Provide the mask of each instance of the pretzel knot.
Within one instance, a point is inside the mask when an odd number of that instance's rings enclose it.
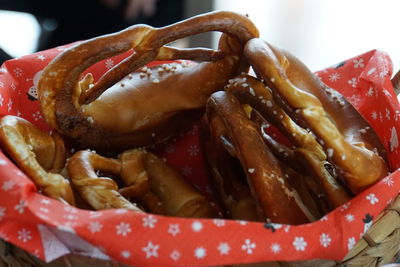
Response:
[[[220,11],[197,16],[162,28],[155,28],[145,25],[136,25],[116,33],[95,38],[78,44],[64,51],[45,68],[38,85],[39,98],[42,112],[48,124],[63,134],[71,137],[92,148],[109,149],[126,149],[130,147],[149,145],[162,141],[174,134],[179,129],[183,128],[199,117],[209,95],[223,87],[229,79],[248,68],[242,57],[243,45],[250,39],[258,36],[258,31],[254,25],[247,17],[231,12]],[[220,39],[219,50],[203,49],[181,49],[165,46],[170,42],[188,36],[208,31],[219,31],[224,32]],[[81,75],[88,67],[97,62],[129,50],[134,50],[133,54],[108,71],[94,84],[93,77],[89,74],[81,80]],[[140,68],[154,60],[186,59],[206,62],[185,66],[163,66],[147,68]]]
[[[69,181],[60,174],[64,166],[66,157],[66,153],[63,140],[55,131],[51,135],[41,131],[31,123],[21,118],[10,115],[6,115],[0,119],[0,141],[2,145],[17,164],[32,180],[37,187],[44,194],[55,199],[75,205],[74,196]]]

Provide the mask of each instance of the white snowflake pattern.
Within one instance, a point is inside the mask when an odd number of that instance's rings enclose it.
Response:
[[[321,220],[319,221],[327,221],[328,220],[328,216],[326,215],[325,215],[319,219]]]
[[[356,243],[355,237],[350,237],[348,240],[348,245],[347,243],[348,249],[349,250],[351,250],[354,246]]]
[[[354,215],[349,213],[350,214],[346,214],[345,217],[346,221],[350,222],[354,221]]]
[[[0,106],[3,106],[4,99],[2,95],[0,93]]]
[[[352,95],[352,96],[347,98],[347,99],[353,106],[358,107],[360,104],[362,100],[358,95]]]
[[[15,205],[14,209],[18,211],[18,213],[23,214],[25,210],[26,204],[24,200],[20,200],[18,204],[16,205]]]
[[[128,250],[123,250],[121,253],[121,257],[125,258],[126,259],[130,258],[131,254]]]
[[[187,150],[187,154],[188,152],[189,156],[197,156],[199,154],[200,150],[198,146],[199,145],[190,145],[188,149]]]
[[[157,258],[158,256],[158,250],[160,246],[152,243],[150,240],[145,248],[144,246],[142,249],[146,254],[146,258],[150,258],[153,257]]]
[[[379,77],[382,78],[383,78],[388,75],[389,72],[387,68],[385,66],[381,72],[379,72]]]
[[[203,225],[200,221],[196,221],[192,223],[191,227],[194,232],[199,232],[203,229]]]
[[[12,180],[8,180],[4,182],[2,186],[2,190],[4,191],[8,191],[12,189],[13,189],[13,187],[17,184]]]
[[[74,207],[70,206],[66,206],[62,208],[64,209],[64,211],[68,212],[66,213],[70,213],[74,214],[78,213],[78,210]]]
[[[187,176],[186,177],[191,175],[193,173],[192,168],[191,166],[185,165],[185,166],[181,168],[181,172],[183,176]]]
[[[240,225],[244,226],[248,224],[248,221],[242,220],[237,220],[237,221]]]
[[[35,121],[41,120],[42,118],[42,116],[40,112],[38,111],[37,111],[33,113],[32,116]]]
[[[304,237],[295,237],[295,238],[292,244],[293,244],[293,245],[297,251],[303,251],[305,250],[307,246],[307,242],[304,239]]]
[[[38,56],[37,54],[37,59],[41,60],[42,61],[43,61],[47,58],[43,55],[39,54]]]
[[[157,221],[157,220],[154,216],[150,215],[142,218],[142,223],[143,227],[154,228]]]
[[[375,111],[374,110],[371,114],[371,118],[374,120],[377,120],[378,116],[377,112]]]
[[[124,214],[128,212],[128,210],[127,209],[119,208],[120,209],[115,209],[115,213],[118,214]]]
[[[0,82],[0,87],[3,88],[4,88],[4,84],[1,80]]]
[[[389,187],[393,186],[394,184],[394,183],[393,179],[389,176],[388,176],[383,179],[382,180],[383,183]]]
[[[88,228],[88,230],[92,233],[101,232],[102,228],[103,228],[103,224],[99,223],[101,222],[95,221],[94,222],[90,222],[87,228]]]
[[[273,243],[270,247],[271,251],[275,254],[277,254],[281,251],[281,247],[280,244],[276,243]]]
[[[181,255],[179,251],[175,250],[173,250],[170,255],[171,259],[175,261],[179,260],[179,259]]]
[[[0,222],[6,214],[6,208],[5,207],[1,207],[0,205]]]
[[[241,247],[242,250],[246,251],[247,254],[252,254],[254,249],[256,248],[256,243],[252,243],[250,239],[246,239],[244,243]]]
[[[366,96],[370,97],[374,95],[374,91],[375,92],[373,87],[370,87],[367,92],[366,95]]]
[[[323,232],[320,236],[320,242],[321,246],[325,247],[326,249],[329,246],[332,240],[328,234],[324,233]]]
[[[16,85],[13,83],[11,83],[11,87],[13,90],[14,92],[16,89]],[[19,91],[19,93],[20,93],[20,92]]]
[[[284,231],[287,232],[291,231],[290,230],[290,225],[288,225],[284,227]]]
[[[108,59],[105,61],[105,65],[107,69],[111,69],[114,65],[114,61],[112,59]]]
[[[213,223],[218,227],[222,227],[225,226],[226,223],[225,220],[221,219],[213,219]]]
[[[203,247],[197,247],[194,251],[194,256],[198,259],[203,259],[206,255],[206,249]]]
[[[52,202],[50,200],[46,199],[42,199],[41,198],[40,203],[47,205],[48,205]]]
[[[372,193],[368,195],[367,194],[366,199],[369,200],[372,205],[373,205],[379,202],[379,200],[374,193]]]
[[[131,228],[129,223],[121,222],[120,224],[116,225],[116,233],[117,235],[121,235],[125,237],[127,234],[131,232]]]
[[[46,213],[49,213],[50,212],[49,209],[42,207],[41,208],[40,206],[39,211]]]
[[[0,166],[4,166],[8,164],[9,163],[5,160],[0,158]]]
[[[221,255],[228,255],[231,248],[230,248],[229,244],[225,242],[221,242],[218,247],[218,249]]]
[[[357,85],[357,79],[355,78],[350,78],[352,79],[348,80],[348,84],[350,84],[354,89]]]
[[[7,103],[7,108],[8,112],[10,112],[12,108],[13,102],[11,98],[10,97],[8,104]]]
[[[385,115],[388,121],[389,120],[391,119],[391,114],[390,110],[386,108],[385,111]]]
[[[328,78],[330,80],[328,81],[334,82],[338,81],[340,79],[341,75],[341,74],[337,72],[333,72],[335,73],[330,74]]]
[[[348,209],[350,204],[348,203],[343,204],[340,208],[340,212],[341,210],[342,212]]]
[[[353,60],[354,66],[354,68],[360,68],[358,67],[363,68],[365,66],[363,62],[364,61],[361,57],[360,59],[355,59]]]
[[[23,228],[17,232],[18,236],[18,239],[22,241],[24,243],[25,243],[32,239],[31,232],[25,228]]]
[[[23,70],[20,68],[15,68],[13,71],[16,77],[21,77],[23,74]]]
[[[179,224],[169,224],[168,233],[169,233],[173,236],[175,236],[181,232],[180,229],[180,228]]]

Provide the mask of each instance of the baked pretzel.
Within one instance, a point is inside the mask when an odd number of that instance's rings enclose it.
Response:
[[[229,92],[220,91],[212,94],[206,105],[206,112],[208,120],[212,122],[213,116],[217,116],[223,125],[223,129],[218,136],[222,144],[232,156],[238,159],[245,173],[250,190],[257,204],[257,209],[260,220],[286,224],[299,224],[308,222],[314,220],[315,218],[304,204],[295,190],[291,188],[287,181],[287,174],[263,140],[257,126],[247,116],[240,103],[234,95]]]
[[[63,140],[55,131],[49,134],[42,131],[28,121],[22,118],[10,115],[6,115],[0,119],[0,141],[3,147],[20,168],[24,172],[31,178],[34,183],[43,194],[55,199],[75,205],[74,196],[69,181],[60,174],[65,164],[66,156],[66,152]]]
[[[218,11],[204,14],[161,28],[155,28],[145,25],[136,25],[116,33],[95,38],[78,44],[64,51],[51,62],[43,71],[38,86],[39,98],[42,112],[47,123],[54,129],[92,148],[118,148],[126,149],[130,147],[147,145],[162,141],[200,116],[199,109],[203,108],[208,97],[211,93],[223,87],[229,79],[249,67],[242,59],[242,50],[244,43],[250,39],[258,36],[258,31],[254,25],[247,17],[231,12]],[[221,36],[218,51],[207,49],[184,49],[172,48],[165,45],[177,39],[208,31],[220,31],[226,33]],[[111,69],[94,84],[90,74],[79,83],[82,72],[94,63],[132,49],[135,53]],[[167,60],[184,59],[207,60],[198,64],[180,65],[165,65],[148,68],[143,65],[158,59]]]
[[[332,168],[325,153],[313,134],[307,131],[294,122],[274,99],[271,90],[267,87],[258,79],[247,74],[243,74],[230,81],[225,90],[231,92],[238,98],[241,103],[249,105],[257,111],[253,113],[256,117],[261,132],[266,142],[273,153],[283,161],[299,172],[310,176],[315,179],[322,191],[318,195],[329,200],[329,204],[334,208],[340,206],[350,200],[350,196],[337,180],[333,173],[328,171]],[[267,135],[263,129],[266,124],[273,124],[283,134],[290,140],[294,148],[287,147],[281,144],[277,143],[274,139]],[[323,203],[320,199],[319,203]]]
[[[262,40],[255,38],[246,43],[244,54],[256,72],[273,91],[275,100],[281,105],[293,120],[305,129],[310,129],[316,137],[338,174],[352,192],[356,194],[387,175],[388,169],[386,158],[386,152],[377,135],[369,125],[353,107],[337,92],[323,84],[306,66],[293,56],[288,53],[274,47]]]
[[[118,208],[122,208],[139,212],[142,212],[137,206],[126,199],[118,192],[118,186],[116,182],[110,178],[106,177],[99,177],[96,172],[100,171],[109,174],[119,175],[121,171],[121,163],[117,160],[101,156],[91,151],[85,150],[81,150],[72,155],[67,164],[68,173],[72,183],[79,194],[90,206],[96,210]]]
[[[220,117],[216,116],[209,118],[204,116],[200,127],[202,148],[204,151],[206,168],[209,172],[210,180],[213,189],[214,189],[216,198],[220,203],[224,217],[234,219],[252,221],[263,220],[258,215],[256,208],[256,204],[254,199],[247,184],[246,177],[236,159],[229,154],[224,146],[220,142],[222,138],[219,137],[224,136],[224,127]]]
[[[120,189],[121,194],[126,197],[137,199],[144,206],[147,211],[170,216],[187,217],[201,217],[199,218],[213,217],[214,213],[207,199],[203,196],[190,184],[185,180],[183,176],[168,164],[154,154],[143,149],[136,149],[123,152],[119,156],[122,166],[121,174],[120,176],[126,187]]]

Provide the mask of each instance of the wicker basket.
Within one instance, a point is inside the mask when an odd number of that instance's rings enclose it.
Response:
[[[400,194],[396,199],[382,212],[374,223],[349,252],[341,262],[320,259],[316,259],[298,262],[267,262],[251,264],[237,265],[238,266],[295,267],[317,266],[319,267],[342,266],[355,266],[360,267],[379,266],[391,263],[396,262],[400,253]],[[72,254],[60,258],[50,263],[46,263],[36,257],[17,247],[5,241],[0,239],[0,266],[23,267],[27,266],[68,267],[76,266],[83,267],[96,265],[98,267],[112,267],[116,266],[121,267],[128,267],[128,265],[111,261],[90,258],[85,256]],[[392,77],[392,83],[396,94],[400,94],[400,70]]]

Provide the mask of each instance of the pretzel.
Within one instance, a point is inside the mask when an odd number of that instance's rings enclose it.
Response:
[[[229,79],[249,67],[242,59],[242,46],[250,39],[258,36],[258,31],[254,25],[247,17],[231,12],[218,11],[204,14],[161,28],[155,28],[145,25],[136,25],[116,33],[95,38],[78,44],[64,51],[58,56],[44,69],[38,85],[39,98],[42,112],[47,123],[54,129],[92,148],[107,149],[126,149],[131,147],[148,145],[163,141],[179,129],[183,128],[201,116],[200,109],[204,108],[205,102],[211,93],[223,87]],[[218,51],[203,49],[183,49],[171,48],[164,45],[178,39],[207,31],[220,31],[225,33],[221,37]],[[132,49],[135,50],[133,54],[110,70],[94,84],[89,74],[80,84],[79,82],[82,72],[94,63]],[[147,68],[142,66],[156,59],[170,60],[179,59],[212,60],[188,66],[169,65]]]
[[[245,55],[256,72],[272,90],[275,98],[293,120],[305,129],[310,129],[316,137],[328,157],[328,161],[335,167],[339,177],[343,180],[353,193],[358,193],[388,174],[388,168],[386,158],[386,152],[378,137],[369,125],[353,107],[337,92],[320,82],[311,71],[292,55],[276,48],[262,40],[255,38],[247,43],[244,50]]]
[[[252,196],[247,183],[245,175],[237,165],[236,159],[229,155],[224,146],[219,143],[220,137],[224,135],[224,126],[219,117],[215,116],[208,118],[204,116],[200,127],[202,148],[204,152],[206,168],[209,172],[210,180],[212,186],[215,191],[216,199],[220,201],[220,206],[224,208],[221,210],[226,218],[251,221],[264,220],[257,215],[255,199]]]
[[[139,199],[139,201],[149,212],[172,216],[185,217],[201,217],[199,218],[213,217],[214,213],[207,199],[203,196],[174,169],[168,164],[152,153],[142,149],[135,149],[123,152],[119,155],[119,159],[122,163],[121,178],[126,186],[119,190],[123,196]]]
[[[122,208],[138,212],[142,212],[137,206],[126,199],[118,192],[118,186],[116,182],[110,178],[106,177],[98,177],[96,171],[106,172],[110,174],[119,175],[121,171],[121,163],[117,160],[101,156],[92,151],[82,150],[75,153],[69,160],[67,164],[68,172],[74,188],[78,191],[80,196],[92,207],[97,210],[116,208]]]
[[[223,134],[220,136],[221,142],[230,154],[238,159],[245,173],[250,190],[257,204],[257,209],[260,220],[286,224],[302,224],[316,219],[301,200],[296,191],[292,189],[286,180],[287,173],[280,166],[278,161],[264,142],[256,125],[249,119],[241,106],[240,102],[231,93],[220,91],[212,94],[206,105],[206,112],[208,120],[216,115],[223,124]]]
[[[6,115],[0,119],[0,141],[3,147],[20,168],[23,171],[31,178],[34,183],[43,194],[55,199],[74,205],[75,203],[74,196],[69,181],[60,174],[61,171],[65,164],[66,157],[66,153],[63,140],[55,131],[49,134],[42,131],[26,120],[22,118],[10,115]]]
[[[247,74],[243,74],[230,81],[225,90],[233,93],[241,102],[249,105],[258,112],[254,113],[260,129],[261,133],[269,147],[275,155],[283,161],[287,163],[298,172],[311,176],[322,190],[318,195],[329,200],[329,205],[335,208],[347,202],[350,198],[347,192],[336,179],[333,174],[328,171],[331,167],[323,150],[321,145],[317,142],[314,135],[304,129],[294,122],[274,99],[271,90],[267,87],[258,79]],[[276,142],[263,131],[263,127],[269,123],[273,125],[290,140],[294,147],[294,149],[287,147]],[[323,203],[322,198],[317,203]]]

